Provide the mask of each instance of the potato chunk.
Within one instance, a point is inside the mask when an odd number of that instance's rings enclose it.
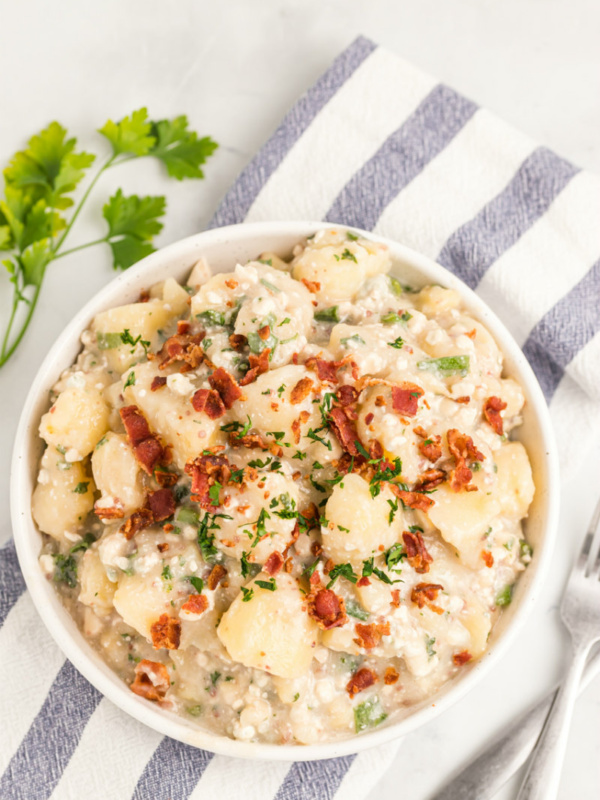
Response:
[[[165,589],[164,583],[158,578],[150,581],[147,576],[137,575],[128,576],[122,575],[113,598],[114,607],[126,623],[132,627],[149,640],[151,640],[151,627],[163,613],[172,614],[173,610],[170,604],[171,597]]]
[[[270,591],[257,585],[257,581],[269,581],[269,576],[261,572],[246,588],[253,592],[250,600],[246,602],[242,594],[237,597],[222,617],[216,633],[232,659],[250,667],[256,668],[284,678],[296,678],[308,672],[317,638],[318,627],[308,615],[303,597],[294,579],[285,573],[279,573],[276,577],[276,591]]]
[[[526,516],[535,492],[531,467],[527,453],[523,445],[519,442],[510,442],[500,449],[494,455],[498,470],[496,491],[503,513],[520,519]]]
[[[32,512],[34,519],[41,531],[61,541],[67,541],[64,536],[65,532],[76,532],[82,525],[87,515],[93,509],[95,484],[80,462],[71,463],[59,461],[60,455],[50,446],[44,453],[37,485],[32,497]]]
[[[381,553],[380,546],[387,549],[399,539],[403,523],[402,512],[397,512],[391,524],[389,520],[390,508],[387,499],[393,500],[393,494],[385,487],[379,495],[373,498],[370,493],[369,484],[358,475],[348,474],[340,484],[336,485],[326,505],[325,515],[330,525],[321,528],[324,552],[337,563],[351,562],[355,566],[360,566],[363,560]]]
[[[127,514],[144,504],[145,494],[141,470],[131,448],[124,435],[117,434],[111,431],[104,435],[102,443],[94,450],[92,457],[92,469],[96,486],[102,493],[103,499],[113,497],[115,506],[122,507]]]
[[[99,557],[97,551],[87,550],[84,554],[79,564],[78,573],[81,589],[78,599],[81,603],[102,613],[107,613],[112,607],[116,585],[109,580],[104,566]]]
[[[48,444],[66,451],[72,450],[73,461],[79,461],[91,452],[97,442],[108,429],[109,410],[101,395],[97,390],[89,388],[66,388],[58,397],[55,403],[42,418],[39,430],[41,436]]]

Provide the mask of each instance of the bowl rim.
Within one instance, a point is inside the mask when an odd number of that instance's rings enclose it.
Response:
[[[36,374],[25,400],[16,432],[12,458],[10,495],[13,532],[18,558],[31,598],[46,627],[64,654],[87,680],[118,707],[152,729],[190,745],[230,757],[284,761],[314,761],[353,754],[404,736],[432,720],[470,691],[508,651],[536,602],[550,563],[557,529],[559,504],[559,474],[557,450],[547,405],[533,370],[512,336],[491,309],[467,285],[435,261],[391,239],[341,224],[318,221],[276,221],[245,223],[207,230],[183,239],[158,250],[109,282],[84,305],[67,325],[49,350]],[[89,646],[60,602],[50,582],[44,579],[38,562],[39,552],[33,544],[35,534],[40,535],[31,518],[30,444],[37,435],[39,417],[34,415],[42,392],[55,381],[65,367],[60,365],[61,353],[76,342],[95,314],[103,308],[115,306],[114,295],[135,285],[143,289],[145,273],[161,267],[170,275],[178,263],[190,266],[202,253],[203,248],[217,245],[232,246],[249,238],[283,236],[300,238],[326,228],[346,229],[389,245],[393,261],[401,261],[427,278],[427,282],[457,289],[466,305],[490,330],[504,355],[508,355],[517,369],[519,380],[534,408],[541,436],[540,451],[547,478],[546,512],[537,567],[530,584],[520,598],[518,607],[500,636],[460,680],[453,681],[411,714],[384,727],[339,741],[307,745],[279,745],[243,742],[194,727],[184,719],[135,696]]]

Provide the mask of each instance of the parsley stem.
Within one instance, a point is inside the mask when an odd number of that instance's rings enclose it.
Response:
[[[109,242],[109,237],[104,237],[75,247],[57,254],[54,259],[55,260],[62,258],[76,252],[99,244]]]
[[[5,350],[14,319],[19,300],[16,298],[13,302],[13,310],[10,318],[8,327],[3,341],[2,352],[0,356],[0,367],[6,363],[19,345],[27,329],[33,315],[41,289],[41,282],[36,286],[34,294],[29,305],[29,310],[25,319],[16,338],[8,351]]]

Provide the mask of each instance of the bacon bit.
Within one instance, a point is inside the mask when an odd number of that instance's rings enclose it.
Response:
[[[494,431],[499,435],[503,435],[503,419],[499,413],[506,408],[508,405],[496,396],[490,396],[485,402],[483,409],[484,416]]]
[[[138,301],[140,303],[144,303],[148,302],[150,298],[150,294],[148,290],[144,289],[142,289],[139,294]]]
[[[312,379],[308,377],[304,377],[298,381],[291,391],[290,396],[290,403],[294,405],[298,404],[304,400],[309,395],[311,390],[314,385]]]
[[[175,526],[174,525],[170,523],[167,523],[162,526],[164,531],[167,533],[173,531]]]
[[[155,376],[152,381],[150,388],[152,392],[154,392],[163,387],[167,384],[167,379],[163,376]]]
[[[399,674],[394,667],[390,666],[386,670],[384,674],[384,683],[387,685],[392,685],[396,683],[399,679]]]
[[[116,506],[108,507],[99,507],[95,504],[94,512],[98,518],[103,520],[108,519],[119,519],[124,517],[124,509]]]
[[[477,491],[477,487],[470,484],[472,476],[472,472],[468,467],[466,463],[467,459],[483,461],[484,456],[475,446],[471,437],[461,433],[456,429],[449,429],[447,432],[447,439],[450,452],[454,457],[456,462],[455,468],[450,472],[450,487],[453,491],[457,492],[463,489],[467,491]]]
[[[437,598],[438,593],[443,590],[443,586],[439,584],[419,583],[413,589],[411,593],[411,601],[417,605],[421,610],[426,604],[430,610],[438,614],[443,614],[443,609],[433,603]]]
[[[238,283],[236,280],[232,279],[228,279],[226,280],[225,281],[225,285],[229,288],[233,290],[238,287]]]
[[[339,441],[343,449],[352,456],[359,456],[360,454],[356,446],[356,442],[359,438],[355,426],[347,417],[341,408],[332,408],[329,415],[329,424]]]
[[[166,452],[157,436],[151,432],[147,420],[136,405],[122,407],[119,413],[126,431],[128,441],[132,447],[137,461],[147,474],[152,475],[155,467],[161,460],[165,460]]]
[[[399,589],[395,589],[391,591],[392,600],[391,601],[391,605],[396,608],[400,607],[400,591]]]
[[[454,398],[454,402],[461,404],[468,404],[470,401],[470,396],[461,396],[457,398]]]
[[[162,487],[170,487],[174,485],[178,482],[179,477],[177,473],[171,472],[165,470],[157,469],[154,472],[154,478],[158,484]]]
[[[358,580],[357,585],[357,586],[362,587],[366,586],[371,585],[371,582],[369,578],[365,576],[363,576]]]
[[[369,668],[363,667],[353,674],[346,686],[346,690],[351,698],[366,689],[375,684],[377,678],[377,674]]]
[[[218,507],[212,503],[209,494],[210,487],[218,482],[222,486],[226,485],[229,480],[231,473],[229,462],[225,456],[210,455],[208,456],[201,456],[187,462],[185,466],[185,472],[192,477],[191,499],[200,504],[202,508],[209,510]]]
[[[389,484],[390,488],[402,502],[406,506],[410,508],[427,512],[434,503],[433,499],[423,494],[413,491],[400,490],[395,484]]]
[[[142,508],[133,512],[123,525],[120,527],[119,532],[123,534],[127,540],[130,540],[137,532],[146,528],[154,523],[154,517],[152,511],[148,508]]]
[[[490,551],[483,550],[481,553],[481,557],[487,567],[489,568],[493,567],[494,563],[494,557]]]
[[[250,368],[245,375],[240,381],[240,385],[243,386],[250,384],[260,375],[268,371],[269,367],[269,357],[271,352],[270,348],[266,348],[257,356],[253,354],[249,354],[249,360]]]
[[[308,605],[308,614],[315,620],[319,626],[325,630],[341,626],[346,622],[348,618],[346,614],[344,600],[329,589],[320,589],[316,594],[309,596]]]
[[[331,361],[315,357],[310,357],[305,364],[306,368],[317,372],[317,376],[321,382],[337,383],[337,369],[341,366],[342,362]]]
[[[167,543],[158,543],[157,545],[157,549],[158,549],[160,553],[166,552],[169,548],[169,544]]]
[[[370,425],[372,422],[374,418],[374,414],[371,412],[365,416],[365,423],[366,425]]]
[[[205,337],[205,330],[193,335],[188,333],[178,333],[172,336],[167,339],[158,355],[162,360],[159,365],[159,369],[164,369],[171,364],[175,362],[184,362],[186,368],[180,371],[189,371],[198,367],[205,359],[204,351],[201,346],[201,343]]]
[[[263,341],[266,341],[269,337],[271,334],[271,330],[269,325],[266,325],[257,330],[258,337]]]
[[[231,334],[229,337],[229,343],[232,349],[237,352],[242,352],[248,341],[246,336],[239,334]]]
[[[179,320],[177,323],[177,333],[181,335],[189,333],[190,329],[190,325],[189,321]]]
[[[359,623],[356,624],[355,629],[358,636],[353,641],[360,647],[367,649],[372,649],[378,645],[381,640],[382,636],[390,634],[390,626],[388,621],[384,623],[373,623],[366,625]]]
[[[135,666],[135,679],[130,688],[132,692],[146,699],[153,701],[158,701],[163,699],[170,685],[170,679],[168,671],[165,665],[161,663],[144,659]]]
[[[473,328],[473,329],[465,334],[468,337],[472,339],[476,338],[477,330],[476,328]]]
[[[301,433],[301,427],[309,418],[311,414],[307,411],[302,411],[299,417],[292,422],[291,429],[294,441],[297,446],[300,443]]]
[[[193,594],[189,596],[187,601],[182,605],[181,610],[185,612],[198,615],[203,613],[209,606],[208,598],[202,594]]]
[[[401,384],[392,387],[392,406],[394,411],[405,416],[416,416],[418,409],[418,401],[424,394],[424,390],[418,385],[408,382],[402,382]]]
[[[378,407],[383,407],[387,405],[386,401],[384,396],[380,395],[377,395],[375,399],[375,406]]]
[[[272,576],[279,572],[283,566],[284,562],[284,559],[281,553],[277,551],[272,552],[264,564],[264,569],[268,574]]]
[[[207,586],[209,590],[215,590],[224,577],[227,575],[227,570],[223,566],[219,564],[215,564],[212,569],[207,579]]]
[[[437,469],[429,469],[420,475],[417,482],[414,487],[416,491],[425,492],[431,491],[434,488],[446,480],[446,474],[443,470]]]
[[[442,455],[441,440],[441,435],[433,435],[429,437],[425,436],[425,440],[418,445],[419,450],[423,456],[433,463],[440,459]]]
[[[311,281],[303,278],[301,282],[305,285],[309,292],[315,294],[320,291],[321,287],[320,283],[315,281]]]
[[[233,405],[242,395],[242,391],[232,375],[223,368],[219,366],[208,378],[209,383],[213,389],[217,391],[226,408],[231,409]]]
[[[196,391],[192,397],[191,402],[193,407],[196,412],[200,413],[204,412],[212,420],[218,419],[226,413],[225,406],[220,396],[216,390],[203,388]]]
[[[151,625],[150,631],[154,649],[162,649],[177,650],[180,644],[181,624],[179,621],[165,613],[161,615],[157,621]]]
[[[293,567],[293,559],[292,557],[288,557],[285,561],[284,566],[284,572],[288,574],[292,573]]]
[[[356,388],[346,383],[338,388],[336,396],[338,402],[341,407],[349,407],[358,401],[359,393]]]
[[[264,441],[264,439],[258,434],[247,434],[242,437],[238,437],[234,432],[229,433],[229,444],[233,447],[243,447],[251,449],[255,448],[259,448],[265,451],[270,450],[270,445]]]
[[[147,499],[147,506],[152,513],[155,522],[159,522],[163,521],[174,514],[176,505],[172,492],[169,488],[163,488],[149,493]]]
[[[467,663],[472,659],[472,655],[466,650],[454,655],[453,656],[453,661],[456,666],[461,666]]]
[[[322,546],[319,542],[315,541],[314,541],[311,546],[311,551],[312,555],[316,557],[320,556],[323,550]]]
[[[407,558],[408,562],[418,574],[423,574],[428,572],[433,559],[427,550],[420,532],[407,532],[402,533],[403,540],[407,553]]]

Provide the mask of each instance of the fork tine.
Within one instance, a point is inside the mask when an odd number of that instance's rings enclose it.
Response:
[[[587,550],[586,561],[586,576],[596,573],[600,573],[600,500],[595,509],[587,534],[582,552],[583,557],[583,550]]]

